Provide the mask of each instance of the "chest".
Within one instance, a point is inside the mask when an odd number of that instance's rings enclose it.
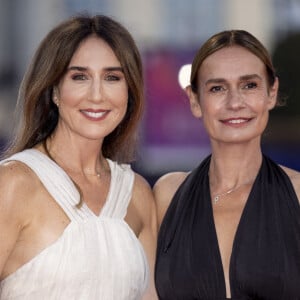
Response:
[[[297,282],[300,282],[300,242],[299,238],[300,230],[300,220],[290,211],[288,206],[262,207],[263,203],[252,201],[243,209],[239,208],[228,213],[223,210],[207,210],[202,207],[196,212],[186,213],[172,239],[170,245],[162,251],[157,259],[157,274],[161,272],[160,276],[162,283],[167,287],[170,281],[176,288],[176,294],[181,295],[182,299],[209,299],[224,299],[229,296],[228,292],[230,288],[232,298],[246,296],[255,298],[259,295],[262,299],[298,299],[300,292]],[[164,291],[168,288],[163,287]]]
[[[15,290],[20,295],[25,295],[29,297],[33,295],[45,295],[54,299],[58,294],[61,299],[65,299],[72,294],[71,298],[106,299],[139,299],[146,286],[148,275],[148,268],[144,253],[141,246],[133,233],[123,220],[104,218],[90,218],[80,222],[71,222],[64,231],[60,238],[5,280],[1,282],[1,297]],[[18,288],[14,288],[17,282]],[[31,285],[30,291],[27,289]]]
[[[80,194],[81,201],[83,201],[95,215],[99,215],[101,210],[103,207],[108,197],[109,192],[110,188],[110,176],[104,176],[100,177],[94,176],[90,178],[83,178],[79,176],[72,176],[72,180]]]

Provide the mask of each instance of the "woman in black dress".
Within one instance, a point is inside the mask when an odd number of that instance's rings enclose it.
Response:
[[[158,242],[156,269],[156,286],[160,299],[184,300],[193,299],[276,299],[289,300],[300,299],[300,173],[277,164],[261,152],[261,137],[267,125],[270,110],[278,104],[277,94],[279,85],[270,56],[264,46],[250,33],[240,30],[221,32],[211,37],[198,51],[192,65],[190,85],[186,89],[193,115],[197,118],[201,118],[210,138],[212,153],[195,169],[190,173],[178,172],[168,174],[159,179],[154,188],[160,228]]]

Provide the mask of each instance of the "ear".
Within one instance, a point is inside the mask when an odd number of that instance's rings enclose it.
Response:
[[[59,106],[59,98],[58,91],[57,87],[54,87],[53,90],[52,99],[54,103],[58,108]]]
[[[197,94],[193,92],[191,87],[190,85],[185,88],[185,91],[189,99],[190,104],[190,108],[193,115],[197,118],[201,118],[202,114],[202,112],[199,101],[198,96]]]
[[[279,87],[279,82],[278,77],[276,77],[274,83],[272,87],[271,86],[269,92],[268,109],[270,110],[274,108],[277,102],[277,99]]]

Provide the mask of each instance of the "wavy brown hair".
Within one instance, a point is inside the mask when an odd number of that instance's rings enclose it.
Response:
[[[143,75],[141,57],[135,42],[129,32],[121,24],[109,17],[101,15],[92,16],[80,15],[71,18],[61,23],[49,32],[40,44],[24,77],[20,88],[17,106],[19,124],[14,138],[5,154],[5,156],[30,148],[46,140],[53,132],[57,125],[59,116],[57,106],[52,102],[53,90],[65,73],[73,55],[82,41],[91,35],[95,35],[102,39],[109,45],[120,62],[128,87],[128,102],[127,111],[122,121],[111,134],[105,137],[102,148],[103,156],[121,162],[131,162],[134,157],[138,125],[142,114],[144,104],[143,85]]]

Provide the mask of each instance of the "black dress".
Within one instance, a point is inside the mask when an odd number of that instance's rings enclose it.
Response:
[[[300,299],[300,206],[295,192],[290,180],[283,170],[271,160],[264,156],[261,168],[256,178],[240,220],[234,240],[229,273],[232,299],[248,299],[291,300]],[[211,157],[207,157],[185,180],[176,193],[168,209],[160,229],[158,240],[157,257],[155,269],[155,282],[159,298],[163,300],[183,300],[196,299],[211,300],[226,299],[225,281],[217,239],[210,196],[208,172]]]

